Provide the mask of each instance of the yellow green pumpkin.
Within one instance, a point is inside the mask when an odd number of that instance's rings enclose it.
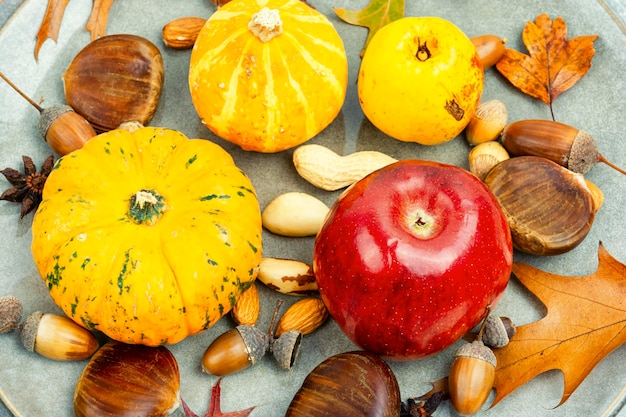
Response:
[[[255,280],[261,256],[261,219],[258,199],[250,180],[234,163],[232,157],[221,147],[207,140],[189,139],[180,132],[159,128],[143,128],[132,133],[119,129],[94,137],[82,148],[59,159],[45,184],[42,202],[34,216],[32,250],[36,265],[54,301],[71,318],[88,329],[97,330],[118,341],[152,346],[175,343],[212,325],[232,308],[238,298]]]
[[[300,0],[232,0],[216,10],[207,21],[196,41],[190,58],[189,85],[193,103],[204,124],[215,134],[248,150],[262,152],[277,152],[294,147],[318,134],[334,120],[344,104],[348,77],[348,64],[343,42],[333,25],[325,16]]]

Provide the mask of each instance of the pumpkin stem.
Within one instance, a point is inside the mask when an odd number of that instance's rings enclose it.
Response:
[[[154,190],[140,190],[131,196],[129,204],[128,216],[135,224],[145,224],[150,226],[156,223],[165,210],[164,197]]]
[[[257,38],[263,42],[267,42],[281,34],[283,30],[282,25],[282,21],[278,10],[265,7],[253,15],[249,21],[248,28]]]

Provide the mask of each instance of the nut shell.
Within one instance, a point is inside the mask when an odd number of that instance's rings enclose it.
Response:
[[[271,346],[272,354],[279,365],[286,370],[291,370],[294,365],[298,357],[303,334],[299,330],[293,329],[281,334],[278,338],[274,340]]]
[[[180,378],[178,365],[175,358],[166,347],[151,347],[140,345],[131,345],[113,341],[104,345],[91,359],[79,378],[76,387],[74,397],[74,410],[76,417],[129,417],[133,416],[160,417],[167,417],[180,406]]]
[[[160,97],[164,78],[164,69],[161,53],[155,45],[143,37],[127,34],[117,34],[102,37],[90,43],[75,56],[63,76],[66,103],[91,123],[98,132],[113,130],[123,123],[129,121],[137,121],[146,126],[156,111]]]
[[[555,255],[567,252],[577,246],[587,235],[592,225],[595,215],[595,205],[590,191],[582,175],[573,172],[545,158],[533,156],[522,156],[505,160],[490,170],[484,181],[499,201],[511,229],[514,247],[523,252],[536,255]]]
[[[352,417],[357,416],[396,417],[400,415],[401,405],[400,392],[397,380],[389,366],[377,355],[363,351],[355,351],[342,353],[329,357],[318,365],[309,373],[288,407],[285,417]]]

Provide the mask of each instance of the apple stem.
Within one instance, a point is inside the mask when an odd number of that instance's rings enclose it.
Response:
[[[482,335],[484,330],[486,326],[487,320],[491,312],[491,305],[488,305],[487,307],[487,311],[483,320],[480,328],[477,334],[476,339],[477,340],[482,340]]]
[[[417,61],[423,62],[427,60],[431,57],[431,53],[427,46],[427,42],[421,43],[421,42],[418,37],[418,49],[415,56],[419,60]]]

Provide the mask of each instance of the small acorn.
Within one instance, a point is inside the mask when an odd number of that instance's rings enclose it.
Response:
[[[240,325],[233,329],[229,330],[216,338],[208,347],[203,355],[202,366],[204,371],[216,376],[224,376],[240,371],[258,363],[263,357],[268,349],[269,345],[269,336],[252,325]]]
[[[520,120],[507,125],[501,136],[502,144],[511,155],[518,156],[526,155],[543,157],[551,160],[577,173],[584,174],[590,170],[595,164],[602,162],[621,173],[626,175],[626,171],[609,162],[603,155],[599,153],[597,143],[593,136],[584,130],[580,130],[566,124],[549,120]]]
[[[477,145],[486,142],[496,140],[500,135],[507,124],[508,120],[508,113],[505,104],[500,100],[494,99],[480,103],[465,130],[466,140],[472,145]]]
[[[21,333],[21,339],[24,346],[28,351],[34,351],[47,358],[60,361],[70,361],[86,359],[92,356],[99,349],[99,343],[93,334],[67,317],[54,314],[44,313],[37,311],[28,316],[25,321]]]
[[[23,313],[23,306],[21,302],[16,296],[7,295],[0,297],[0,333],[3,333],[18,329]]]
[[[462,416],[471,416],[478,412],[486,402],[493,387],[495,379],[496,358],[492,350],[483,343],[482,339],[486,321],[485,319],[475,340],[460,347],[456,352],[450,371],[448,379],[448,386],[451,404],[455,411]]]
[[[508,153],[504,147],[498,142],[494,141],[488,141],[477,145],[471,149],[468,155],[469,170],[482,181],[483,181],[490,170],[501,162],[510,158]]]
[[[482,340],[485,345],[492,348],[500,348],[507,345],[516,332],[516,328],[512,320],[507,317],[495,316],[489,315],[486,320],[485,328],[482,336]]]
[[[83,117],[74,111],[72,107],[62,104],[55,104],[45,109],[31,99],[7,78],[4,74],[0,72],[0,78],[2,78],[19,94],[34,107],[40,112],[39,129],[40,133],[54,152],[61,156],[81,148],[89,140],[97,134],[89,122]]]
[[[487,34],[470,38],[475,47],[485,70],[496,64],[505,53],[505,47],[507,40],[499,37],[499,36],[491,34]]]
[[[264,356],[266,352],[270,349],[270,345],[274,342],[273,337],[276,320],[282,301],[278,300],[276,304],[270,324],[269,329],[266,333],[262,332],[253,325],[239,325],[235,328],[227,331],[219,336],[211,343],[203,354],[202,365],[204,371],[216,376],[223,376],[238,372],[258,363]],[[297,346],[294,345],[295,354],[297,357]],[[284,356],[287,353],[281,352]]]

